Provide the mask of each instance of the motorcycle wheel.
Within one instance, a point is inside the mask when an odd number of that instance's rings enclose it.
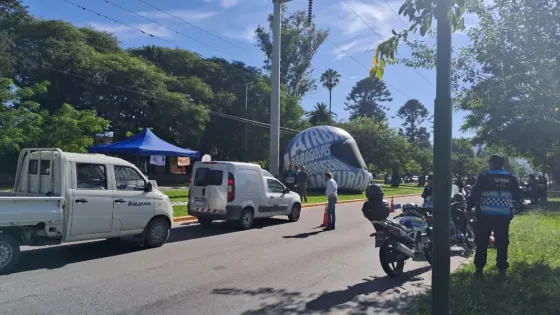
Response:
[[[405,262],[405,258],[399,259],[397,257],[397,253],[391,245],[386,242],[380,249],[379,253],[380,261],[382,267],[384,271],[388,276],[393,278],[398,277],[403,273]]]

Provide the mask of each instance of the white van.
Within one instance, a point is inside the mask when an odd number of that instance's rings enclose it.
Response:
[[[59,149],[24,149],[20,154],[13,192],[0,194],[0,274],[7,272],[16,265],[20,254],[19,245],[48,245],[70,242],[97,239],[116,239],[126,236],[136,236],[142,239],[147,247],[159,247],[165,243],[169,235],[173,217],[172,206],[168,197],[161,192],[132,164],[121,159],[98,154],[81,154],[64,152]]]
[[[301,208],[301,199],[297,193],[292,192],[258,165],[246,163],[213,161],[211,162],[195,162],[193,170],[193,174],[189,192],[189,214],[197,218],[200,225],[209,225],[214,220],[238,221],[241,229],[248,229],[252,227],[255,218],[265,218],[280,215],[287,215],[290,221],[295,222],[299,220]]]

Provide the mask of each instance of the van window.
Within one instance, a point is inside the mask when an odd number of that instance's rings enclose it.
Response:
[[[96,164],[76,163],[77,189],[94,190],[107,190],[107,184],[106,169],[104,165]]]
[[[222,186],[223,171],[219,170],[214,170],[204,167],[197,169],[195,174],[194,181],[193,180],[195,186]]]
[[[117,190],[137,191],[141,191],[145,190],[146,184],[142,176],[135,170],[129,167],[121,166],[114,166],[116,184]]]
[[[268,189],[269,187],[269,192],[274,193],[283,193],[285,188],[279,181],[272,179],[267,179]]]

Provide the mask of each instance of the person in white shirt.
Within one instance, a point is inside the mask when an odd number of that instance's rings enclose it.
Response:
[[[337,193],[338,185],[334,180],[331,172],[325,174],[326,186],[326,195],[328,199],[327,209],[327,213],[328,223],[326,228],[324,229],[325,231],[334,230],[336,221],[335,208],[337,201]]]

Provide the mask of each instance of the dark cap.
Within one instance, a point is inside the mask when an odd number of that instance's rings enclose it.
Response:
[[[501,156],[497,154],[493,154],[489,159],[488,162],[494,163],[498,163],[498,164],[502,163],[503,164],[505,160],[504,157]]]

